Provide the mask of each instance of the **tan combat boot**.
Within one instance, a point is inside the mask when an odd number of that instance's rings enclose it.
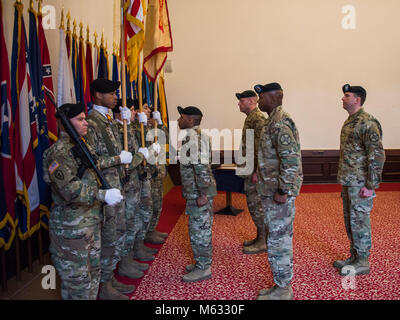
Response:
[[[102,300],[129,300],[129,297],[118,292],[112,285],[112,280],[110,280],[105,283],[101,283],[100,285],[99,292],[99,299]]]
[[[291,285],[289,285],[286,287],[282,288],[276,285],[273,287],[268,289],[264,289],[260,290],[258,297],[257,295],[257,300],[292,300],[293,298],[293,291]]]
[[[126,294],[130,293],[134,291],[136,287],[133,285],[128,285],[120,282],[116,279],[114,275],[112,275],[111,281],[112,287],[122,294]]]
[[[136,259],[142,261],[153,261],[155,258],[152,254],[145,250],[143,242],[143,240],[136,240],[134,245],[133,256]]]
[[[343,260],[338,260],[334,261],[333,266],[338,269],[342,269],[343,267],[352,263],[356,260],[357,256],[357,254],[355,250],[351,249],[350,252],[351,252],[351,256],[347,259]]]
[[[123,256],[125,257],[122,257],[118,267],[118,274],[121,276],[127,277],[132,279],[136,279],[140,278],[144,276],[144,272],[136,268],[134,264],[132,259],[128,256]]]
[[[151,231],[146,234],[145,241],[152,244],[162,244],[166,241],[165,240],[164,238],[159,236],[155,231]]]
[[[192,272],[195,268],[195,264],[188,264],[190,265],[186,265],[185,270],[188,274],[189,273]]]
[[[211,267],[206,268],[208,269],[203,270],[198,268],[194,268],[191,272],[183,276],[182,279],[185,282],[193,282],[210,279],[212,275],[211,272]]]
[[[370,272],[370,268],[368,258],[357,257],[354,262],[347,265],[346,265],[341,269],[340,274],[344,276],[351,275],[349,276],[356,275],[360,275],[369,274]]]
[[[251,245],[243,248],[243,253],[246,254],[255,254],[262,253],[267,251],[266,240],[266,238],[267,234],[264,226],[260,227],[262,228],[257,227],[257,239],[254,244]]]
[[[137,261],[133,260],[134,259],[134,255],[133,251],[130,251],[129,255],[128,255],[136,269],[143,271],[144,271],[148,270],[149,266],[149,265],[145,263],[141,263]]]

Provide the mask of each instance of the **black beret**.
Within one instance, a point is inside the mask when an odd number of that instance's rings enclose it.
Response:
[[[265,92],[275,91],[278,90],[282,90],[282,89],[279,83],[273,82],[275,83],[270,83],[265,85],[261,85],[259,84],[255,86],[254,87],[255,91],[259,94]]]
[[[237,98],[237,99],[253,97],[256,97],[257,95],[254,91],[250,90],[247,90],[241,93],[237,93],[235,94]]]
[[[119,99],[118,98],[117,103],[116,107],[112,109],[113,113],[120,113],[120,111],[119,107],[122,107],[122,99]],[[127,107],[130,108],[134,105],[134,100],[130,98],[127,98],[126,101]]]
[[[198,108],[193,106],[189,106],[185,108],[178,106],[177,108],[179,113],[181,114],[192,115],[196,115],[203,116],[202,112]]]
[[[342,88],[343,93],[349,92],[351,93],[355,93],[360,96],[364,98],[365,99],[367,94],[365,89],[363,87],[359,86],[350,86],[349,84],[345,84]]]
[[[61,111],[62,112],[70,119],[75,117],[81,113],[85,113],[85,106],[83,103],[79,102],[75,104],[63,104],[56,113],[55,116],[58,118],[62,117],[60,115]]]
[[[92,95],[96,92],[103,93],[110,93],[116,91],[120,86],[120,82],[118,81],[112,81],[107,79],[101,78],[99,78],[91,82],[90,86],[90,90]]]

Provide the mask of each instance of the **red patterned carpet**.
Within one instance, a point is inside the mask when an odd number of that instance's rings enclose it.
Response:
[[[372,235],[371,274],[356,277],[355,284],[347,281],[342,284],[344,277],[340,276],[332,266],[334,260],[348,256],[348,242],[344,227],[340,195],[336,186],[306,186],[296,201],[296,215],[294,229],[294,277],[292,283],[295,300],[400,300],[400,214],[400,191],[381,191],[377,193],[371,217]],[[195,283],[183,283],[181,279],[186,264],[192,263],[192,258],[187,228],[188,217],[183,214],[184,202],[180,195],[180,188],[176,186],[164,199],[164,209],[159,226],[160,231],[168,231],[178,219],[166,242],[161,248],[156,258],[151,264],[144,278],[135,283],[139,285],[130,298],[137,300],[254,300],[259,289],[273,285],[272,276],[267,260],[267,254],[249,255],[242,254],[242,241],[254,237],[256,231],[246,207],[244,194],[233,194],[233,207],[246,209],[237,216],[214,215],[213,234],[213,252],[212,279]],[[215,199],[215,211],[225,207],[225,195],[221,192]],[[399,190],[399,184],[387,184],[381,190]],[[317,193],[325,189],[326,193]]]

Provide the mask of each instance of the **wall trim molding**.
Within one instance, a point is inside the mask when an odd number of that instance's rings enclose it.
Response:
[[[303,184],[310,184],[337,183],[336,177],[338,168],[339,154],[339,150],[331,150],[316,149],[314,150],[302,150],[302,159],[304,179]],[[400,182],[400,149],[385,149],[386,159],[383,174],[383,182]],[[169,165],[168,170],[170,176],[175,185],[181,185],[179,169],[179,164]],[[226,150],[224,151],[213,151],[221,154],[221,162],[223,162],[223,155]],[[235,151],[230,151],[232,154],[232,159],[234,159],[233,155]]]

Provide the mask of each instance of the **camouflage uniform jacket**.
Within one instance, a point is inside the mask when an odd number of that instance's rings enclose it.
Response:
[[[213,197],[217,194],[216,189],[216,184],[211,167],[211,154],[212,150],[210,137],[201,132],[200,126],[196,126],[188,130],[188,133],[184,141],[182,141],[182,150],[186,149],[186,155],[183,155],[181,150],[180,163],[180,171],[182,183],[182,194],[185,199],[190,200],[196,199],[207,194],[208,197]],[[191,145],[194,148],[187,148]],[[192,150],[194,153],[190,154]]]
[[[112,187],[121,190],[122,182],[125,174],[119,156],[122,150],[122,146],[119,135],[119,130],[116,121],[107,119],[100,113],[93,109],[87,119],[89,125],[87,134],[85,138],[90,146],[94,149],[100,160],[100,168],[105,178]]]
[[[94,225],[100,222],[102,217],[100,212],[101,203],[104,199],[106,190],[99,190],[99,187],[96,175],[92,169],[87,169],[80,180],[77,176],[77,172],[80,165],[80,159],[75,159],[71,149],[75,146],[67,133],[61,132],[58,141],[45,151],[43,157],[44,181],[50,185],[54,204],[51,211],[49,224],[52,229],[79,229],[85,227]]]
[[[254,108],[246,117],[242,131],[241,150],[243,156],[247,152],[246,147],[246,129],[254,129],[254,142],[253,146],[249,146],[249,148],[253,147],[254,159],[254,171],[256,170],[258,162],[258,149],[260,137],[263,128],[266,121],[265,117],[258,107]]]
[[[338,182],[345,186],[364,186],[371,190],[378,188],[382,178],[382,172],[385,160],[385,155],[382,143],[382,129],[380,123],[371,115],[366,112],[362,109],[351,116],[345,121],[341,131],[340,156],[338,172]]]
[[[257,189],[260,194],[266,196],[273,196],[279,188],[290,196],[298,196],[303,179],[301,155],[301,151],[298,132],[294,123],[289,114],[283,111],[282,106],[275,108],[267,119],[261,134],[258,153],[258,180]]]
[[[132,153],[133,157],[132,161],[129,167],[129,179],[128,184],[133,187],[138,187],[140,182],[139,181],[139,167],[143,162],[144,158],[143,154],[138,152],[139,147],[139,143],[138,143],[134,125],[132,124],[127,125],[128,147],[128,151]],[[121,144],[124,145],[124,136],[123,123],[117,122],[118,127],[121,141]]]

